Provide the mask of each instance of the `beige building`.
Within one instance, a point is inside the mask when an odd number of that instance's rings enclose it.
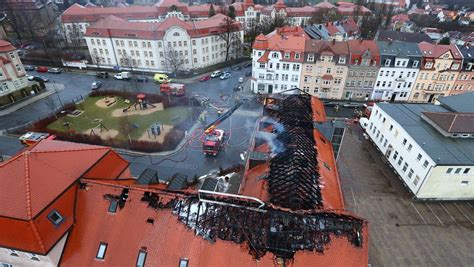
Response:
[[[305,50],[304,61],[301,74],[300,87],[302,90],[320,98],[331,99],[341,99],[342,97],[348,71],[349,51],[347,42],[326,41],[316,40],[307,40],[305,44]]]
[[[438,97],[449,95],[460,72],[463,57],[455,45],[445,45],[433,44],[425,42],[420,42],[418,46],[422,54],[422,60],[419,73],[415,82],[415,85],[410,95],[409,100],[411,102],[434,102]]]

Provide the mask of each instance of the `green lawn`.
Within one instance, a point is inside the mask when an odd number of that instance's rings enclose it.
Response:
[[[70,129],[72,129],[79,133],[83,132],[98,125],[99,124],[92,121],[95,119],[102,119],[102,124],[109,129],[114,129],[120,132],[116,138],[120,140],[127,140],[124,127],[120,125],[127,124],[127,120],[130,124],[135,124],[138,128],[131,127],[131,138],[135,140],[141,137],[146,130],[155,122],[159,122],[170,125],[175,125],[187,119],[189,115],[188,111],[186,107],[172,107],[146,115],[130,115],[126,117],[112,117],[111,114],[115,109],[122,109],[128,106],[130,104],[125,103],[122,98],[117,97],[117,103],[111,107],[107,108],[101,108],[94,104],[102,97],[90,97],[77,106],[77,109],[84,110],[84,113],[77,117],[64,116],[47,126],[48,129],[63,132],[67,132],[69,128],[63,125],[66,120],[71,124]]]

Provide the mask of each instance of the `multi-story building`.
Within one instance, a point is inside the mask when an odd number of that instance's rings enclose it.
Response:
[[[208,19],[210,14],[211,4],[197,5],[188,6],[187,4],[174,0],[164,0],[152,6],[103,7],[91,6],[83,6],[78,4],[74,4],[62,13],[61,19],[65,37],[72,41],[76,41],[83,45],[87,45],[83,36],[90,25],[108,16],[112,15],[131,22],[162,22],[168,18],[177,18],[186,21],[198,21]],[[253,0],[244,0],[246,1],[232,4],[235,10],[236,20],[242,23],[243,27],[249,27],[255,23],[259,23],[259,16],[262,5],[254,5]],[[211,5],[216,14],[222,12],[220,5]],[[228,5],[225,10],[228,10]]]
[[[275,4],[264,7],[261,11],[260,17],[262,22],[266,20],[274,20],[275,18],[286,19],[289,24],[295,26],[303,25],[306,22],[310,20],[313,14],[316,10],[314,6],[294,7],[287,7],[284,0],[278,0]]]
[[[175,17],[169,18],[161,22],[150,23],[146,22],[132,22],[112,16],[106,18],[88,27],[85,36],[88,48],[94,63],[102,67],[111,68],[117,67],[148,71],[174,71],[178,69],[194,69],[201,68],[239,57],[242,52],[243,29],[240,23],[234,21],[231,28],[223,26],[230,20],[226,15],[218,14],[211,18],[194,22],[181,20]],[[228,43],[227,34],[231,35]],[[227,33],[226,28],[233,30]],[[228,55],[225,54],[229,45]]]
[[[374,106],[367,130],[369,137],[380,151],[388,163],[415,197],[421,199],[450,200],[463,200],[474,199],[474,186],[472,185],[474,177],[474,157],[472,151],[474,151],[474,105],[474,92],[466,94],[440,98],[440,105],[428,104],[406,104],[378,103]]]
[[[458,75],[453,87],[451,91],[450,90],[450,95],[453,95],[468,92],[474,90],[474,67],[473,69],[474,61],[474,46],[464,45],[462,46],[458,45],[457,47],[461,54],[463,58],[462,64],[459,75]]]
[[[348,73],[343,93],[343,99],[366,100],[370,99],[377,77],[380,66],[380,52],[377,43],[371,40],[353,40],[347,41],[350,55],[348,65]]]
[[[355,39],[360,35],[360,30],[356,22],[352,18],[348,18],[340,21],[333,21],[325,23],[309,25],[305,27],[305,32],[309,35],[311,39],[324,40],[328,40],[345,41]]]
[[[349,56],[349,50],[346,42],[311,40],[307,40],[305,46],[304,62],[301,72],[300,88],[305,91],[320,98],[333,99],[341,99],[342,97],[344,85],[347,77]]]
[[[273,32],[267,35],[260,34],[256,39],[253,45],[252,64],[252,73],[251,90],[257,93],[274,93],[283,92],[290,93],[293,91],[287,91],[292,88],[299,88],[300,85],[301,69],[303,62],[303,55],[305,48],[305,41],[309,39],[302,28],[298,27],[288,27],[278,28]]]
[[[425,42],[422,42],[417,45],[422,54],[422,60],[420,63],[420,71],[410,97],[410,102],[432,102],[440,96],[447,96],[452,89],[456,80],[457,80],[462,63],[462,56],[458,49],[455,45],[447,45],[433,44]]]
[[[30,95],[31,91],[27,90],[29,83],[27,79],[26,72],[20,59],[16,51],[16,48],[8,42],[4,40],[0,40],[0,107],[13,103]],[[41,89],[36,84],[31,88],[36,94]]]
[[[409,97],[419,71],[420,63],[422,55],[416,43],[412,43],[397,41],[377,41],[381,57],[380,66],[371,99],[383,101],[406,101]]]

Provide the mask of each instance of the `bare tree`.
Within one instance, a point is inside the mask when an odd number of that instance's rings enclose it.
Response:
[[[221,33],[218,34],[219,38],[224,41],[225,45],[225,61],[229,60],[230,53],[232,48],[242,42],[239,31],[239,24],[234,20],[229,17],[225,17],[223,21],[221,22],[220,26],[222,29]]]
[[[175,76],[177,75],[179,70],[181,67],[185,62],[185,58],[181,51],[179,52],[176,50],[171,46],[165,46],[165,51],[164,56],[166,65],[168,70],[172,72]]]
[[[92,61],[96,64],[97,69],[100,69],[100,64],[101,58],[99,54],[98,54],[96,50],[94,50],[91,54]]]
[[[64,29],[66,37],[66,41],[68,46],[73,49],[74,52],[77,53],[77,50],[81,48],[83,40],[83,35],[82,31],[81,31],[78,23],[73,23],[66,29]]]

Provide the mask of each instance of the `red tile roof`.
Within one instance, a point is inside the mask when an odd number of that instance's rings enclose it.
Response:
[[[319,54],[336,55],[349,55],[349,51],[348,44],[347,42],[329,41],[317,40],[307,40],[305,46],[305,48],[306,52]]]
[[[219,33],[223,31],[222,25],[223,25],[228,17],[222,14],[217,14],[214,16],[207,19],[194,22],[186,21],[173,17],[168,18],[162,22],[156,22],[152,23],[144,22],[132,22],[113,16],[109,16],[89,26],[86,31],[85,36],[117,37],[143,39],[148,40],[161,40],[168,29],[174,26],[178,26],[187,31],[190,36],[193,37],[206,36]],[[234,24],[236,30],[241,30],[242,26],[237,20]]]
[[[5,40],[1,40],[0,38],[0,52],[10,52],[16,50],[16,49],[12,44]]]
[[[447,52],[450,52],[454,60],[462,60],[462,55],[454,44],[448,45],[433,44],[426,42],[422,42],[418,44],[418,45],[423,57],[431,57],[438,58],[440,57]]]
[[[3,184],[0,188],[0,247],[8,247],[24,251],[45,255],[52,247],[66,232],[74,222],[74,214],[76,182],[85,173],[94,178],[109,179],[115,179],[123,173],[130,174],[127,170],[128,163],[109,148],[97,146],[79,144],[52,140],[43,140],[32,147],[24,151],[0,165],[0,180]],[[48,216],[54,209],[65,219],[58,227],[48,220]]]
[[[284,26],[286,27],[278,28],[265,36],[261,35],[257,36],[257,37],[252,48],[256,49],[281,52],[282,53],[290,53],[290,59],[284,59],[282,56],[282,61],[292,61],[303,62],[303,57],[301,54],[304,50],[304,45],[306,40],[309,40],[309,36],[305,33],[303,29],[300,27]],[[295,53],[300,52],[300,59],[295,59]],[[266,60],[267,59],[262,59],[262,62]]]
[[[359,65],[362,61],[362,55],[370,53],[371,59],[371,66],[375,62],[377,66],[380,64],[380,53],[379,48],[376,42],[377,41],[369,40],[350,40],[346,43],[348,43],[349,53],[350,51],[351,60],[350,64],[355,64],[357,58]]]
[[[66,267],[102,265],[111,266],[135,266],[139,250],[147,250],[145,266],[177,266],[181,259],[189,259],[189,266],[217,267],[224,266],[234,267],[261,266],[275,266],[275,255],[268,252],[257,261],[249,253],[250,248],[246,243],[238,244],[231,241],[224,241],[218,238],[215,242],[211,242],[199,236],[192,230],[186,227],[184,223],[179,221],[169,208],[153,209],[142,199],[145,191],[152,192],[158,195],[161,202],[165,203],[176,198],[180,199],[185,196],[181,194],[173,194],[157,189],[146,189],[135,186],[130,186],[129,196],[123,208],[119,208],[115,214],[107,213],[109,201],[104,198],[105,195],[120,195],[124,187],[108,183],[86,180],[81,181],[87,184],[89,190],[78,190],[76,211],[78,219],[68,238],[61,261],[61,265]],[[357,247],[351,244],[345,236],[336,236],[331,234],[331,241],[322,253],[300,250],[296,251],[293,260],[288,262],[288,266],[367,266],[368,260],[368,236],[367,225],[364,221],[362,228],[363,247]],[[95,259],[100,242],[107,243],[107,249],[103,260]]]

